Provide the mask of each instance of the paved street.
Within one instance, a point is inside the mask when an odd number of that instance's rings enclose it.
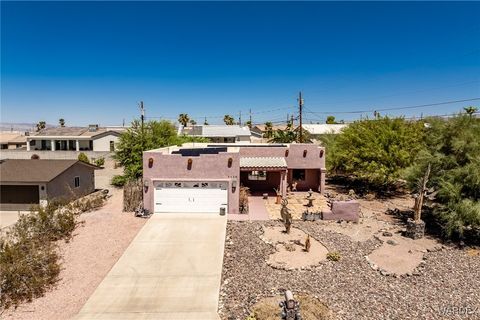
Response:
[[[148,221],[81,310],[76,319],[197,319],[218,319],[217,310],[222,268],[226,226],[226,217],[213,214],[154,214]]]

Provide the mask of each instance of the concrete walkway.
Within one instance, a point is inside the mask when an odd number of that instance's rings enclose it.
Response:
[[[265,206],[265,201],[262,196],[248,196],[249,210],[249,214],[227,214],[229,220],[238,221],[248,221],[246,220],[255,221],[265,221],[270,219],[269,214]]]
[[[148,221],[81,310],[76,319],[194,319],[198,320],[219,319],[217,312],[226,230],[226,217],[213,214],[154,214]]]

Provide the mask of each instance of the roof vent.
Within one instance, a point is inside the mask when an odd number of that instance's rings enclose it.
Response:
[[[88,131],[90,132],[94,132],[98,131],[98,124],[90,124],[88,127]]]

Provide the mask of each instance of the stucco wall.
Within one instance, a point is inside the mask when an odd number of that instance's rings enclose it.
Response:
[[[275,172],[267,171],[267,175],[266,180],[249,180],[248,177],[250,171],[243,171],[239,174],[241,174],[241,181],[243,185],[250,188],[254,192],[252,193],[259,192],[266,192],[272,195],[275,194],[274,188],[279,190],[281,182],[281,172]]]
[[[89,194],[95,190],[94,180],[94,169],[91,167],[83,165],[80,163],[76,163],[68,169],[47,184],[47,195],[49,199],[63,199],[70,200]],[[80,176],[80,186],[75,189],[74,180],[76,176]]]
[[[228,213],[239,213],[239,192],[240,182],[239,153],[223,153],[208,155],[207,154],[194,157],[183,156],[176,154],[168,155],[164,155],[158,152],[145,152],[143,156],[143,179],[148,183],[148,189],[144,194],[144,207],[152,212],[154,208],[154,201],[153,196],[154,192],[153,181],[158,180],[181,181],[224,181],[228,182]],[[153,164],[152,169],[148,167],[148,158],[153,158]],[[232,192],[232,181],[236,181],[237,187]],[[192,159],[192,165],[190,170],[188,170],[188,159]],[[228,166],[228,159],[232,157],[232,164],[230,168]]]
[[[248,147],[240,148],[240,155],[244,157],[285,157],[288,169],[289,168],[318,169],[325,168],[325,151],[322,157],[320,157],[320,152],[323,148],[313,144],[290,144],[290,148],[284,147]],[[285,156],[287,148],[289,151],[287,156]],[[304,158],[304,150],[308,151],[307,152]]]
[[[119,139],[119,137],[111,134],[112,135],[107,135],[97,139],[93,140],[93,150],[96,151],[110,151],[110,141],[113,141],[115,146],[116,145]]]

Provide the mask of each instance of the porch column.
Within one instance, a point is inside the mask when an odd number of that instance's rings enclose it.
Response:
[[[281,171],[281,179],[280,183],[281,187],[281,192],[283,197],[286,197],[287,193],[287,170],[283,170],[285,171]]]
[[[318,191],[322,194],[324,194],[325,188],[325,182],[326,168],[323,168],[319,170],[320,178],[319,190]]]
[[[79,139],[75,140],[75,145],[76,151],[79,151],[80,147],[79,146],[79,140],[77,140]]]
[[[28,151],[30,151],[30,140],[27,138],[26,144],[27,150]]]
[[[51,140],[51,151],[55,151],[55,140]]]

